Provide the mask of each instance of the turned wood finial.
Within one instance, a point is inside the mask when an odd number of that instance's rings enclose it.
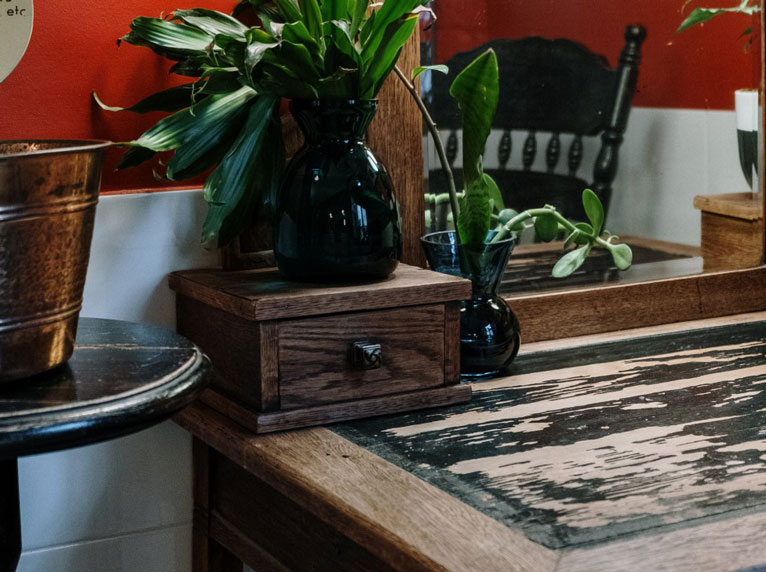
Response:
[[[611,184],[616,174],[618,159],[618,151],[623,139],[623,134],[626,128],[633,97],[636,90],[641,52],[641,46],[646,37],[646,29],[640,25],[627,25],[624,36],[626,41],[619,59],[615,101],[608,127],[602,135],[602,146],[595,164],[593,189],[604,203],[604,208],[607,209],[611,193]]]

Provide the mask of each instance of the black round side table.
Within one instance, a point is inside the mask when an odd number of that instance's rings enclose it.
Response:
[[[0,385],[0,572],[15,571],[21,549],[21,534],[18,489],[17,457],[85,445],[132,433],[164,420],[194,400],[203,388],[210,370],[210,362],[192,342],[169,330],[150,325],[111,320],[81,318],[78,325],[77,341],[73,356],[65,365],[40,375]]]

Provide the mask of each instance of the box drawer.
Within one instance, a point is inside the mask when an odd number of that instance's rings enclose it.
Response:
[[[443,304],[436,304],[385,310],[339,314],[314,318],[284,320],[278,323],[278,343],[279,397],[281,409],[285,410],[436,387],[444,384],[445,334],[445,310]],[[362,369],[354,364],[351,347],[357,341],[379,344],[381,352],[380,366],[374,369]]]

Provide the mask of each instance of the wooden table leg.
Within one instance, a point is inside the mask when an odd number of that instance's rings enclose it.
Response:
[[[193,438],[193,484],[194,506],[192,541],[192,572],[241,572],[243,568],[242,561],[210,537],[210,490],[209,485],[210,463],[210,448],[198,439]]]
[[[21,551],[21,536],[17,458],[0,460],[0,572],[15,572]]]

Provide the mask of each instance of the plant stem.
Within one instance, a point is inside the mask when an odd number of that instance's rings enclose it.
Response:
[[[447,176],[450,204],[456,228],[459,215],[459,207],[456,187],[453,174],[436,125],[413,83],[405,76],[398,66],[394,66],[394,70],[397,75],[416,102],[424,118],[427,128],[434,141],[441,165]]]
[[[543,207],[526,210],[518,214],[512,218],[504,225],[501,228],[491,240],[490,244],[499,242],[505,238],[511,231],[513,227],[532,218],[543,215],[550,215],[554,217],[560,225],[570,232],[579,232],[591,239],[593,243],[608,249],[613,246],[608,240],[604,240],[600,236],[594,237],[580,230],[572,223],[559,213],[555,207],[547,205]]]

